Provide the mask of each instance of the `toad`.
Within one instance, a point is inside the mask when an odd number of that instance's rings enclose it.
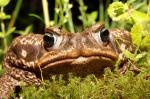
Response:
[[[0,95],[5,97],[9,97],[10,93],[14,90],[16,86],[19,86],[21,82],[26,82],[24,83],[31,84],[40,85],[41,80],[48,79],[51,75],[55,75],[60,74],[67,75],[68,73],[72,73],[75,75],[83,77],[89,74],[95,74],[97,77],[103,75],[104,68],[108,67],[112,69],[115,67],[115,64],[118,59],[120,60],[119,68],[121,72],[124,72],[126,67],[125,65],[127,61],[125,57],[123,56],[122,51],[126,50],[133,51],[133,47],[131,43],[131,38],[129,32],[122,30],[117,29],[111,30],[106,29],[103,24],[98,23],[80,32],[74,33],[66,32],[61,29],[53,27],[46,29],[44,34],[31,34],[24,36],[20,36],[14,39],[7,52],[3,61],[3,65],[5,70],[5,74],[0,78]]]

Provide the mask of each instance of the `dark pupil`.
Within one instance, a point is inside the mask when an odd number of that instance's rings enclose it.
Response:
[[[101,40],[104,42],[108,42],[109,40],[109,31],[106,29],[102,29],[102,31],[100,33]]]
[[[44,43],[45,47],[52,47],[54,44],[54,38],[53,34],[47,33],[45,34],[43,40],[44,38]]]

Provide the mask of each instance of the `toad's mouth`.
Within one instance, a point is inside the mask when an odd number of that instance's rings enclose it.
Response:
[[[92,56],[88,57],[84,57],[72,58],[60,60],[54,61],[53,62],[44,64],[42,67],[40,67],[42,71],[43,76],[45,77],[49,75],[49,74],[52,75],[63,74],[63,75],[65,74],[72,73],[79,76],[86,76],[88,74],[94,74],[99,76],[99,75],[103,74],[104,68],[108,67],[110,68],[114,68],[114,66],[115,60],[111,58],[107,57],[100,56],[102,57],[96,56]]]
[[[118,59],[117,55],[112,55],[114,54],[108,55],[109,54],[105,54],[103,55],[90,55],[84,56],[72,57],[68,57],[62,56],[50,58],[46,57],[45,60],[47,61],[42,61],[42,63],[38,66],[40,67],[42,71],[44,71],[45,74],[51,73],[52,74],[65,74],[71,72],[78,74],[82,73],[83,74],[87,74],[87,73],[89,74],[98,72],[98,73],[104,69],[105,67],[109,67],[113,68],[114,64],[114,62]]]

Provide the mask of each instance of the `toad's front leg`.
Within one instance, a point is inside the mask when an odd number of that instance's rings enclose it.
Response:
[[[15,87],[19,85],[19,81],[13,78],[13,77],[6,73],[6,74],[3,75],[0,79],[0,99],[5,98],[3,99],[7,98],[5,99],[9,98],[10,94],[14,91],[12,90],[15,90]]]
[[[41,81],[37,76],[36,74],[25,70],[20,69],[15,67],[12,67],[8,69],[7,70],[3,76],[1,77],[0,78],[0,99],[4,98],[9,99],[9,98],[11,94],[12,93],[16,90],[18,89],[15,89],[19,87],[17,86],[19,86],[24,82],[29,85],[33,84],[38,85],[40,85],[40,81]]]

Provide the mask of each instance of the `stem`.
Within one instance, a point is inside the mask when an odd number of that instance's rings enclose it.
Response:
[[[86,15],[86,11],[85,7],[84,2],[83,0],[77,0],[79,4],[79,9],[81,14],[82,20],[81,18],[83,25],[84,30],[85,29],[87,25],[86,23],[87,19]]]
[[[8,29],[12,28],[13,27],[16,20],[18,16],[22,3],[23,0],[17,0],[17,3],[12,15],[12,17],[9,24]]]
[[[58,22],[58,14],[61,12],[56,13],[58,12],[54,11],[54,24],[57,24]],[[58,2],[60,1],[56,0],[55,1],[55,10],[58,9]]]
[[[6,34],[5,27],[5,25],[2,19],[1,21],[1,29],[4,37],[3,40],[4,52],[4,54],[7,50],[7,40],[5,36]],[[3,13],[4,9],[5,8],[1,7],[1,13]]]
[[[120,0],[118,0],[113,0],[113,2],[116,2]]]
[[[45,26],[46,28],[50,26],[50,22],[49,13],[48,4],[47,0],[42,0],[43,12],[44,16]]]
[[[1,20],[1,29],[4,34],[5,32],[5,26],[3,20]],[[3,13],[4,8],[2,6],[1,9],[1,13]]]
[[[147,12],[149,16],[150,14],[150,0],[148,3],[148,7]]]
[[[5,25],[2,19],[1,22],[1,29],[4,34],[5,34]]]
[[[71,32],[75,32],[73,22],[72,18],[72,14],[70,10],[68,13],[69,13],[69,19],[68,24],[69,22],[69,28]]]
[[[110,25],[109,22],[109,17],[107,13],[107,9],[104,14],[105,16],[105,25],[108,29]],[[106,7],[108,7],[110,3],[110,1],[108,0],[106,2]]]
[[[63,21],[64,21],[64,12],[62,4],[63,4],[61,0],[59,0],[59,5],[58,3],[60,11],[59,17],[60,15],[59,19],[60,17],[59,22],[58,24],[63,26],[64,28],[65,26],[65,25]]]
[[[104,12],[104,5],[103,0],[99,0],[100,4],[99,2],[99,20],[100,22],[104,22],[104,15],[105,17]]]

